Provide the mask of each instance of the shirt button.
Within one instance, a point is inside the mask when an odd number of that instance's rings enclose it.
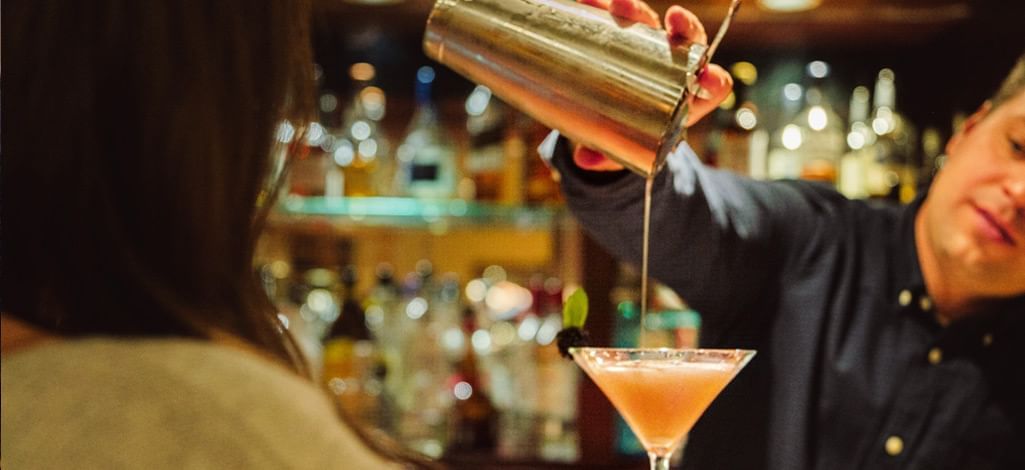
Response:
[[[903,440],[898,436],[890,436],[885,442],[885,450],[888,455],[892,456],[896,456],[902,453],[904,446]]]
[[[905,307],[911,304],[913,299],[913,295],[910,290],[905,289],[900,292],[898,299],[900,306]]]
[[[929,363],[933,365],[937,365],[941,362],[943,357],[942,350],[937,347],[933,347],[928,353],[928,359]]]
[[[988,347],[992,345],[993,341],[993,334],[989,333],[986,333],[982,338],[982,342],[983,346]]]
[[[922,311],[927,312],[931,311],[933,306],[933,302],[929,296],[922,296],[919,300],[919,306]]]

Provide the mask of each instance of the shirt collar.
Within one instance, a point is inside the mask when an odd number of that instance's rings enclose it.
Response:
[[[894,300],[901,311],[913,314],[926,315],[935,322],[933,318],[934,307],[926,287],[921,269],[919,256],[915,240],[915,222],[916,216],[925,198],[923,193],[907,206],[902,208],[899,220],[899,237],[894,251],[899,263],[897,271],[896,290]]]

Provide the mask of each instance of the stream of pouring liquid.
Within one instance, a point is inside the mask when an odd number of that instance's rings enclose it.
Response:
[[[645,186],[643,218],[642,253],[641,294],[641,298],[640,337],[638,341],[640,347],[645,347],[644,340],[645,336],[643,332],[647,310],[648,277],[650,224],[650,219],[651,201],[654,178],[654,173],[649,173],[646,179]]]
[[[647,311],[649,256],[650,218],[652,193],[654,178],[659,168],[653,168],[646,177],[645,187],[643,217],[641,287],[641,296],[640,337],[638,341],[639,347],[645,347],[644,340],[645,336],[643,333]],[[732,0],[728,12],[707,51],[704,63],[709,63],[717,50],[743,0]],[[667,155],[657,155],[654,162],[664,162]],[[686,129],[682,129],[681,140],[685,140]],[[684,123],[689,110],[684,110]]]

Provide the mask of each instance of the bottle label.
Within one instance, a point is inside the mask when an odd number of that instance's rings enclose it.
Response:
[[[410,173],[410,180],[413,182],[436,181],[439,179],[439,164],[413,164],[411,166]]]

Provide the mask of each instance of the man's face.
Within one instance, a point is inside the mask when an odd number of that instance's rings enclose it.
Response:
[[[974,295],[984,297],[1005,297],[1025,293],[1025,92],[1021,92],[1013,99],[991,110],[986,105],[970,118],[962,132],[952,138],[947,147],[948,160],[936,178],[922,211],[928,247],[932,250],[947,282]]]

